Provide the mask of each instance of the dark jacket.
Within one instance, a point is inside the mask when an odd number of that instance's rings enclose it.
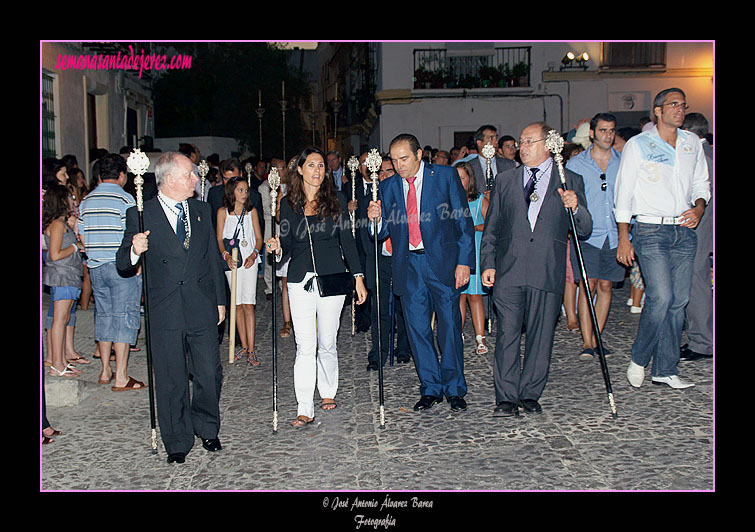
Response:
[[[331,216],[322,220],[315,216],[308,216],[308,221],[318,276],[348,271],[354,274],[364,272],[351,231],[351,226],[345,197],[341,193],[337,192],[342,211],[336,221]],[[312,264],[312,254],[303,212],[295,212],[286,198],[281,201],[280,214],[280,241],[283,255],[290,254],[291,259],[288,268],[288,282],[298,283],[303,280],[306,273],[315,271]]]

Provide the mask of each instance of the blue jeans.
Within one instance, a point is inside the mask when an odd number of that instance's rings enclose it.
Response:
[[[114,263],[106,263],[89,270],[93,294],[95,298],[95,341],[100,341],[135,344],[140,326],[140,302],[142,290],[142,275],[134,275],[130,277],[122,277],[118,272]]]
[[[679,226],[637,223],[633,242],[635,253],[645,281],[645,302],[639,323],[637,336],[632,348],[632,361],[644,368],[653,359],[651,376],[660,377],[677,375],[677,365],[679,360],[682,331],[685,315],[685,308],[688,302],[698,235],[693,230]]]

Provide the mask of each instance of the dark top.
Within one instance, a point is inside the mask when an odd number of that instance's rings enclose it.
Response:
[[[364,272],[358,255],[355,241],[352,235],[346,200],[342,193],[337,193],[342,212],[335,221],[331,216],[321,220],[318,216],[307,216],[318,275],[324,275],[349,271],[354,274]],[[295,212],[285,197],[280,205],[280,238],[283,256],[290,253],[290,260],[288,268],[288,282],[298,283],[304,279],[306,272],[314,272],[308,234],[303,212]]]

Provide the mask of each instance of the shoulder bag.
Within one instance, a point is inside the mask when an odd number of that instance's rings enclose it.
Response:
[[[315,264],[315,260],[311,236],[306,214],[304,215],[310,246],[314,271],[315,275],[304,285],[305,290],[312,291],[313,287],[313,281],[316,280],[319,293],[321,297],[350,294],[355,288],[355,282],[352,274],[348,271],[344,272],[322,275],[318,275]]]

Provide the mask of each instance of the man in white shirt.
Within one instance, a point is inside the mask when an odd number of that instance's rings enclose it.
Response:
[[[653,359],[651,371],[653,384],[667,384],[673,388],[685,388],[695,385],[679,379],[677,368],[685,310],[688,301],[697,240],[694,230],[702,217],[710,195],[707,164],[698,137],[681,129],[688,106],[684,92],[676,87],[661,91],[655,98],[652,111],[655,122],[654,127],[630,139],[624,147],[616,183],[614,212],[619,232],[617,260],[629,267],[637,257],[645,281],[646,299],[632,351],[632,360],[627,371],[627,378],[632,386],[640,388],[645,378],[644,367]],[[636,221],[633,240],[629,241],[629,225],[634,215]]]

